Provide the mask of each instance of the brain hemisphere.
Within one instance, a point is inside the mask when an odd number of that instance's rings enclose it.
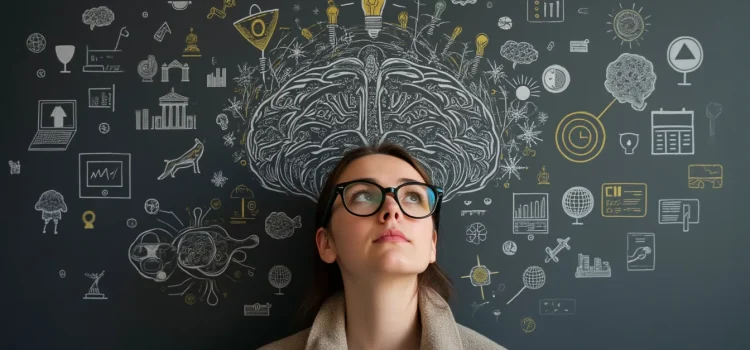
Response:
[[[376,65],[366,59],[367,64],[355,58],[346,58],[324,67],[313,68],[291,79],[260,106],[251,120],[246,142],[250,167],[266,188],[316,199],[325,177],[346,150],[363,145],[388,141],[401,144],[426,166],[434,182],[445,188],[446,200],[458,193],[471,191],[485,185],[494,173],[498,157],[500,141],[492,117],[483,104],[452,77],[442,72],[401,59],[388,59]]]

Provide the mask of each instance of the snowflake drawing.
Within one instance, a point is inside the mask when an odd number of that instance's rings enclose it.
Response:
[[[496,62],[489,62],[490,67],[490,71],[485,71],[484,73],[488,75],[488,79],[493,81],[494,84],[497,84],[498,81],[507,77],[507,76],[503,69],[503,65],[501,64],[496,64]]]
[[[528,120],[525,120],[523,125],[519,125],[519,127],[522,131],[522,133],[516,137],[525,142],[529,147],[535,145],[539,141],[543,140],[537,136],[542,133],[539,131],[535,131],[536,127],[535,122],[532,121],[530,125]]]
[[[547,121],[549,119],[549,115],[547,113],[543,112],[539,112],[538,115],[537,120],[539,121],[540,125],[544,125]]]
[[[503,148],[506,149],[509,154],[515,150],[516,152],[519,150],[518,143],[515,141],[516,140],[511,138],[509,142],[503,145]]]
[[[293,9],[295,12],[299,12],[301,9],[301,5],[297,4],[295,4],[294,6],[293,4]]]
[[[317,15],[319,14],[319,9],[316,7],[313,11],[314,14]]]
[[[215,172],[214,173],[213,177],[210,181],[217,187],[223,187],[226,182],[228,179],[227,177],[223,176],[223,171],[219,170],[221,171]]]
[[[503,159],[504,164],[501,164],[500,166],[502,173],[499,179],[503,179],[507,175],[509,180],[514,174],[519,181],[520,179],[520,175],[518,171],[528,169],[528,167],[524,166],[519,166],[520,157],[516,156],[511,157],[509,153],[509,155]]]
[[[229,147],[233,147],[234,145],[235,138],[233,134],[235,132],[231,132],[223,136],[224,144],[225,146]]]
[[[303,50],[303,48],[301,47],[299,42],[295,42],[291,50],[289,57],[294,58],[298,62],[300,58],[304,58],[305,56]]]

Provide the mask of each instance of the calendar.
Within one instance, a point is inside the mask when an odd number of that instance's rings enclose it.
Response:
[[[652,111],[651,117],[652,137],[652,155],[690,155],[694,154],[694,111],[688,111],[684,109],[676,111],[666,111],[662,109],[658,111]]]

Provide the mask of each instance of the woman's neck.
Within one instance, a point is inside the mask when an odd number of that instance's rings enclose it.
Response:
[[[418,309],[417,280],[414,276],[401,279],[385,281],[344,281],[345,288],[346,314],[346,336],[349,349],[419,349],[421,337],[421,327]]]

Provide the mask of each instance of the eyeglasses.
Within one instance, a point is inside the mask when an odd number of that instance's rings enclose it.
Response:
[[[356,216],[365,217],[373,215],[381,209],[388,193],[393,193],[397,203],[404,214],[411,218],[420,219],[428,217],[435,213],[435,226],[437,230],[439,210],[443,195],[443,189],[437,186],[416,182],[407,182],[395,187],[384,188],[376,183],[368,180],[354,180],[336,185],[334,194],[330,198],[327,208],[320,226],[325,227],[330,219],[332,206],[338,196],[341,195],[343,205],[349,213]]]

